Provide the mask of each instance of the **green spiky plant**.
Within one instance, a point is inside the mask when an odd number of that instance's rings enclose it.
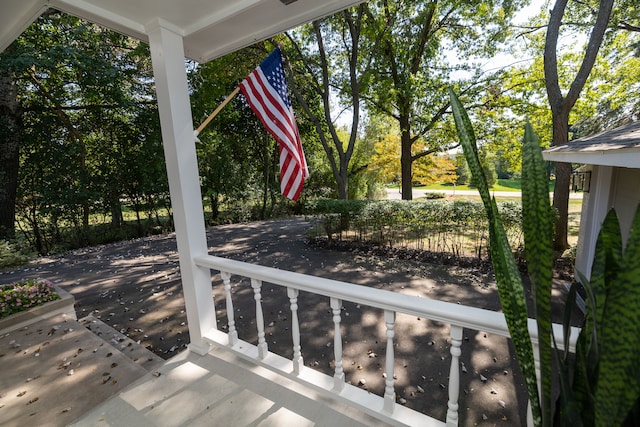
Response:
[[[455,93],[450,89],[451,104],[458,134],[470,169],[475,178],[489,221],[490,251],[503,310],[529,394],[534,426],[638,426],[640,409],[640,209],[636,212],[624,254],[619,225],[614,211],[610,212],[605,220],[598,238],[590,282],[581,277],[587,294],[586,313],[582,329],[577,342],[575,358],[570,357],[567,350],[560,351],[555,347],[551,319],[551,296],[553,257],[553,211],[549,203],[548,182],[538,140],[529,123],[524,127],[522,176],[523,229],[525,238],[525,253],[535,304],[534,316],[538,327],[541,380],[541,394],[538,391],[532,346],[527,324],[528,316],[522,280],[498,214],[495,199],[491,198],[479,159],[474,132],[469,118]],[[571,314],[575,305],[576,285],[569,292],[563,327],[565,342],[569,342]],[[552,411],[551,379],[555,368],[559,378],[559,396]]]

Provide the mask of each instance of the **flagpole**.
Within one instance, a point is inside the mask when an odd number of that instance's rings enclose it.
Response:
[[[194,132],[196,138],[199,134],[208,124],[224,107],[229,102],[237,95],[240,89],[240,86],[237,86],[225,99],[205,120]]]

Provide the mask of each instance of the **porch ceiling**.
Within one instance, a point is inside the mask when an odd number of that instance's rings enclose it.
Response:
[[[160,23],[183,36],[186,56],[199,62],[206,62],[317,18],[329,15],[363,0],[297,0],[287,6],[278,0],[107,0],[2,0],[0,19],[0,52],[22,33],[26,27],[48,8],[54,8],[88,20],[144,41],[148,40],[148,30]]]

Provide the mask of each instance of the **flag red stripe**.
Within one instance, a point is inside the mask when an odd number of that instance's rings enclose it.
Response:
[[[260,94],[261,85],[257,86],[252,78],[248,78],[246,87],[247,93],[246,95],[247,99],[253,101],[249,104],[255,107],[254,109],[265,113],[258,116],[269,133],[281,144],[282,151],[286,153],[286,159],[295,159],[297,164],[300,157],[300,153],[296,148],[292,146],[295,141],[291,141],[289,132],[291,128],[287,129],[283,127],[280,120],[276,121],[271,109],[267,108],[264,102],[265,98],[256,96],[255,94]],[[302,175],[300,169],[293,171],[289,171],[288,166],[289,163],[283,164],[281,161],[281,188],[282,194],[289,198],[293,198],[301,192],[303,182],[299,179],[291,179],[298,175]],[[271,120],[265,120],[266,116]]]
[[[281,177],[281,189],[284,195],[289,195],[293,188],[295,190],[299,184],[299,178],[301,175],[299,165],[295,162],[291,156],[287,156],[283,150],[284,156],[281,155],[280,163]]]
[[[279,52],[275,51],[241,83],[240,89],[252,109],[268,132],[278,141],[280,152],[280,177],[282,194],[290,199],[297,200],[302,190],[305,180],[308,176],[308,171],[295,118],[286,93],[286,85],[282,71]],[[269,80],[266,76],[265,72],[269,72]],[[270,79],[275,83],[276,87],[271,84]],[[265,65],[265,70],[261,69]]]
[[[276,100],[270,90],[270,86],[265,86],[264,76],[259,77],[261,73],[256,72],[246,80],[246,85],[243,84],[248,91],[245,95],[249,101],[254,111],[261,111],[258,116],[265,127],[274,137],[279,142],[284,143],[294,156],[299,157],[299,154],[296,148],[296,134],[290,112],[286,111],[287,107],[280,101]]]

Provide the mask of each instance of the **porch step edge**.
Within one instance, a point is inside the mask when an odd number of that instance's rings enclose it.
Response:
[[[164,364],[165,360],[149,350],[145,347],[124,334],[118,331],[109,325],[91,315],[89,315],[77,321],[87,329],[111,345],[134,363],[140,366],[149,372],[158,368]]]

